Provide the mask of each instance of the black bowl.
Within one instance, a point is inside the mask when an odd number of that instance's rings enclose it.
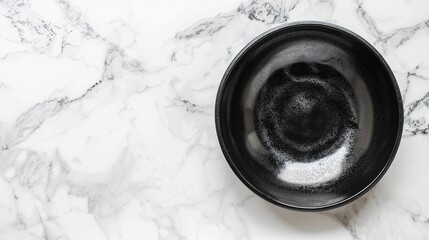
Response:
[[[230,64],[221,82],[217,96],[215,113],[217,133],[222,150],[230,166],[243,183],[258,195],[272,203],[296,210],[326,210],[352,201],[370,189],[384,174],[393,160],[401,138],[403,122],[403,107],[400,92],[391,70],[380,54],[365,40],[349,30],[331,24],[312,22],[306,22],[277,27],[261,35],[246,46]]]

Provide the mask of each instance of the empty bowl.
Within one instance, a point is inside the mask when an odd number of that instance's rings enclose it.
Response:
[[[235,58],[226,71],[219,87],[215,110],[216,126],[219,142],[225,157],[231,168],[243,183],[256,194],[272,203],[295,210],[324,210],[343,205],[357,198],[371,188],[384,174],[393,160],[401,138],[403,122],[403,107],[400,92],[393,74],[383,57],[365,40],[349,30],[330,24],[315,22],[304,22],[277,27],[261,35],[247,45]]]

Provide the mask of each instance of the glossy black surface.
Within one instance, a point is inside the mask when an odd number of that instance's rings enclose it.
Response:
[[[380,179],[392,161],[398,147],[402,130],[403,112],[402,103],[398,87],[391,71],[383,59],[372,46],[352,32],[332,25],[311,22],[295,24],[279,27],[261,35],[242,50],[228,68],[220,85],[216,103],[216,124],[219,140],[224,154],[231,167],[240,179],[253,191],[270,202],[289,208],[303,210],[322,210],[341,205],[363,194]]]

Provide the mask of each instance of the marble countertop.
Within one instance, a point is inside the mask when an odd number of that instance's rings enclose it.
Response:
[[[98,240],[161,239],[429,239],[429,1],[425,0],[341,0],[267,0],[263,1],[217,0],[126,0],[1,0],[0,8],[0,239]],[[279,24],[304,20],[317,20],[331,22],[350,29],[364,37],[378,49],[392,68],[402,92],[405,110],[405,122],[402,142],[392,166],[376,187],[353,203],[334,210],[318,213],[301,213],[275,207],[256,196],[242,184],[229,168],[218,145],[214,123],[214,103],[218,85],[225,69],[241,48],[259,34]]]

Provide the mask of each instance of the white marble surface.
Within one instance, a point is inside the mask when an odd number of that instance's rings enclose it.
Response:
[[[122,240],[133,239],[410,239],[429,239],[429,0],[356,0],[267,0],[263,1],[214,0],[0,0],[0,239]],[[403,95],[406,115],[402,143],[392,166],[375,188],[355,202],[339,209],[321,213],[300,213],[277,208],[257,197],[240,183],[226,163],[218,145],[214,125],[214,101],[218,85],[225,69],[236,53],[249,41],[266,30],[283,23],[299,20],[318,20],[331,22],[353,30],[375,45],[393,69]]]

